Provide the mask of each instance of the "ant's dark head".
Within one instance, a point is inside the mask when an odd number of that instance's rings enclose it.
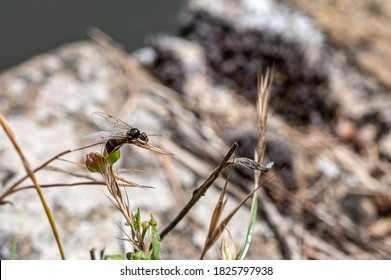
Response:
[[[135,139],[139,138],[141,134],[139,130],[136,128],[131,128],[128,132],[128,136],[129,136]]]
[[[142,132],[139,138],[143,141],[147,143],[149,140],[147,134],[144,132]]]

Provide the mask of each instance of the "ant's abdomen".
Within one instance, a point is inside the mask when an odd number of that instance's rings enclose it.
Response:
[[[120,148],[125,142],[125,140],[123,139],[110,139],[106,142],[105,147],[106,151],[109,155],[110,154],[114,152]]]

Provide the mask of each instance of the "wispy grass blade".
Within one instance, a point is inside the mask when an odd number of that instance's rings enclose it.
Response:
[[[273,79],[274,71],[274,65],[272,69],[267,68],[264,77],[260,71],[258,74],[258,97],[257,108],[258,138],[258,144],[254,156],[255,161],[260,165],[263,160],[265,151],[266,141],[267,122],[269,101],[271,92],[271,88]],[[258,209],[258,203],[255,191],[252,198],[251,217],[246,236],[246,241],[239,255],[239,259],[244,259],[248,251],[251,242],[257,215]],[[254,188],[258,188],[256,187],[259,186],[260,177],[265,171],[254,169]],[[272,167],[273,163],[268,164],[269,169]]]
[[[203,258],[208,248],[216,242],[216,240],[213,240],[213,235],[227,201],[228,200],[224,199],[226,192],[229,180],[234,165],[230,165],[228,173],[225,182],[224,186],[221,192],[218,200],[214,209],[211,220],[208,233],[203,250],[201,254],[200,259],[204,259]],[[231,161],[234,162],[234,160]]]

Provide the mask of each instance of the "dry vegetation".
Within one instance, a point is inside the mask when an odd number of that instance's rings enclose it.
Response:
[[[226,196],[244,202],[238,206],[256,209],[249,199],[255,188],[261,187],[256,194],[259,215],[256,224],[266,223],[274,235],[264,239],[254,236],[248,258],[319,259],[391,259],[391,205],[390,124],[388,111],[391,103],[388,96],[390,79],[381,66],[369,62],[362,51],[357,54],[358,64],[336,59],[318,68],[309,68],[298,45],[272,34],[263,34],[261,38],[272,45],[279,43],[279,49],[252,50],[253,45],[258,46],[257,32],[253,31],[243,34],[204,13],[194,13],[188,22],[183,23],[182,36],[193,39],[207,50],[184,41],[175,41],[197,58],[205,60],[205,68],[195,64],[192,76],[186,70],[181,56],[156,44],[150,47],[157,52],[158,62],[144,67],[118,47],[110,38],[96,30],[91,30],[92,46],[117,70],[115,86],[126,92],[126,97],[117,111],[142,111],[145,117],[158,114],[161,118],[158,124],[166,134],[159,141],[159,147],[173,153],[174,157],[161,156],[162,167],[176,198],[175,210],[165,214],[162,223],[169,226],[160,228],[163,239],[163,255],[167,258],[187,258],[199,258],[220,236],[229,220],[219,219]],[[178,241],[192,236],[192,229],[199,226],[190,213],[183,217],[212,184],[222,193],[214,208],[204,248],[188,244],[184,249]],[[205,183],[191,192],[183,188],[178,165],[188,169]],[[331,21],[323,13],[334,13],[330,7],[319,16],[306,4],[296,4],[310,10],[321,25],[342,20]],[[271,85],[271,72],[263,72],[265,78],[259,78],[260,84],[256,86],[256,70],[260,67],[272,66],[274,62],[274,79]],[[273,169],[264,177],[253,171],[265,168],[262,164],[269,161],[275,162]],[[190,229],[171,230],[177,222],[186,223]],[[332,41],[327,41],[329,53],[339,53]],[[340,43],[341,36],[336,31],[330,33],[330,38]],[[274,242],[278,245],[271,252],[264,249]],[[198,20],[207,31],[196,29]],[[223,90],[218,86],[226,82],[228,89]],[[352,33],[353,39],[361,34]],[[384,42],[379,41],[381,51]],[[335,68],[328,72],[330,65]]]

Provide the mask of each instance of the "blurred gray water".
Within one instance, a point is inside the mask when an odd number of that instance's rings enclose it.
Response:
[[[179,11],[186,2],[185,0],[172,0],[168,1],[150,0],[139,1],[121,0],[108,1],[104,0],[20,0],[0,0],[0,72],[22,62],[32,56],[46,52],[62,44],[87,38],[86,29],[91,26],[96,26],[111,36],[129,51],[137,49],[143,46],[144,39],[149,35],[157,33],[174,34]]]

